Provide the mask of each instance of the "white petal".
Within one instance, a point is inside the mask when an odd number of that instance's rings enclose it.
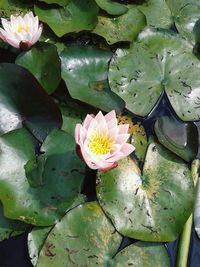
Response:
[[[36,34],[32,36],[31,42],[32,44],[36,43],[39,39],[41,35],[43,27],[41,26],[43,25],[41,25],[38,30]]]

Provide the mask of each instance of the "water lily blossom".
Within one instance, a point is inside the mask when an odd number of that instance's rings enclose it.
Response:
[[[9,22],[7,19],[2,18],[1,20],[3,28],[0,28],[0,37],[3,41],[8,43],[12,46],[16,48],[26,49],[30,48],[33,44],[37,42],[41,35],[42,31],[42,25],[40,24],[37,16],[34,16],[32,12],[28,12],[24,17],[20,16],[15,16],[11,15],[10,20]]]
[[[100,110],[96,116],[92,115],[87,115],[83,123],[84,124],[77,124],[75,130],[75,139],[82,157],[88,166],[92,169],[98,169],[103,171],[111,169],[117,166],[117,161],[127,156],[134,151],[135,147],[127,142],[129,136],[128,132],[129,126],[128,124],[118,125],[115,111],[113,110],[104,116]]]

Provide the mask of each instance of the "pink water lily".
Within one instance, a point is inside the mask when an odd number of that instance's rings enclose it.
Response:
[[[77,124],[75,130],[75,140],[79,147],[80,152],[82,157],[88,166],[92,169],[98,169],[103,171],[111,169],[117,166],[117,161],[127,156],[134,151],[135,147],[127,142],[129,136],[128,132],[129,124],[119,125],[118,124],[115,111],[113,110],[104,116],[101,111],[95,116],[93,115],[87,115],[83,123],[84,124]]]
[[[3,41],[8,43],[12,46],[16,48],[26,49],[30,48],[33,44],[37,42],[41,35],[42,31],[42,25],[39,24],[38,16],[34,16],[32,12],[28,12],[24,17],[20,16],[15,16],[11,15],[10,20],[9,22],[7,19],[2,18],[1,20],[3,28],[0,28],[0,37]]]

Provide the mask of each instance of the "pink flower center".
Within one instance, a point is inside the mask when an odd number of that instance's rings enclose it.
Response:
[[[112,149],[114,142],[112,137],[108,137],[108,134],[106,133],[102,133],[98,131],[97,130],[91,137],[89,141],[89,145],[88,145],[90,149],[94,154],[99,155],[107,154]]]

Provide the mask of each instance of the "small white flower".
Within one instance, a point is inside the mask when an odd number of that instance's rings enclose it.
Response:
[[[3,18],[1,20],[3,28],[0,28],[0,37],[3,41],[8,43],[12,46],[16,48],[19,48],[26,49],[30,47],[35,43],[37,42],[41,35],[42,31],[42,25],[39,25],[39,21],[37,16],[34,17],[33,13],[29,11],[24,17],[20,16],[13,16],[12,14],[9,21]]]

